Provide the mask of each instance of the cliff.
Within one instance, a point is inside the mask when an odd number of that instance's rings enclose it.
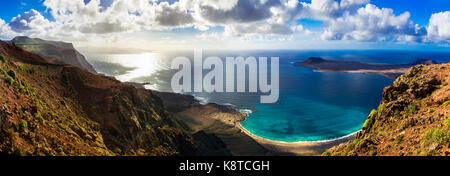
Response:
[[[11,40],[11,43],[27,51],[40,56],[46,60],[50,63],[57,64],[69,64],[93,73],[97,73],[96,72],[92,65],[86,60],[84,56],[73,47],[73,44],[69,43],[62,42],[56,41],[49,41],[36,38],[31,38],[23,36],[19,36]]]
[[[202,146],[189,133],[185,131],[180,122],[167,113],[159,97],[154,95],[152,91],[137,88],[120,82],[112,78],[96,75],[70,65],[53,64],[37,55],[32,54],[14,45],[0,41],[0,88],[0,153],[18,155],[68,155],[72,156],[85,155],[155,155],[159,156],[174,155],[200,155]],[[208,138],[203,135],[196,138]]]
[[[331,148],[322,154],[325,155],[392,155],[396,156],[400,155],[439,155],[450,156],[450,87],[448,84],[450,81],[450,63],[445,64],[425,65],[419,65],[412,68],[408,72],[396,79],[393,85],[386,87],[383,92],[383,98],[377,110],[372,110],[365,123],[361,132],[359,132],[354,140],[348,142]]]

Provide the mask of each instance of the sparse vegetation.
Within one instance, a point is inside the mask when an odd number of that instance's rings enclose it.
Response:
[[[394,140],[393,144],[396,145],[400,144],[403,140],[404,136],[405,135],[400,135],[398,136],[394,139]]]
[[[21,118],[20,123],[22,129],[27,129],[28,128],[28,124],[26,120],[22,119]]]
[[[16,78],[16,73],[14,69],[10,69],[8,72],[8,75],[14,79]]]
[[[437,66],[418,66],[413,68],[395,81],[394,84],[385,88],[383,94],[383,98],[377,110],[372,110],[369,116],[363,126],[363,130],[357,134],[357,139],[328,149],[329,155],[361,156],[382,155],[415,155],[438,156],[448,156],[450,144],[450,118],[447,111],[450,106],[450,100],[447,98],[448,94],[448,86],[446,82],[450,68],[450,64],[444,64]]]
[[[330,152],[328,150],[324,152],[320,155],[325,156],[330,156]]]
[[[443,125],[444,127],[445,128],[450,129],[450,117],[447,117],[444,121]]]
[[[442,105],[442,106],[446,106],[450,104],[450,100],[445,101]]]
[[[372,117],[376,115],[377,114],[377,110],[373,109],[370,113],[369,117],[370,116],[372,116]]]
[[[440,145],[447,144],[450,142],[450,130],[446,129],[434,128],[425,133],[423,138],[422,145],[427,146],[434,144]]]
[[[0,55],[0,59],[4,64],[6,61],[6,59],[4,55]]]
[[[41,114],[37,114],[35,117],[35,120],[36,118],[39,122],[44,123],[45,121],[42,115]]]
[[[27,72],[26,71],[23,67],[19,66],[18,65],[19,70],[23,72]]]
[[[3,75],[7,76],[7,72],[2,68],[0,66],[0,71],[1,71]]]
[[[364,129],[368,128],[369,123],[370,125],[371,120],[369,119],[367,119],[364,124],[363,126],[363,130]]]
[[[12,77],[8,76],[5,78],[5,82],[9,84],[10,85],[12,85],[14,83],[14,79]]]
[[[406,110],[407,114],[416,114],[417,112],[417,106],[414,104],[410,104],[407,108]]]

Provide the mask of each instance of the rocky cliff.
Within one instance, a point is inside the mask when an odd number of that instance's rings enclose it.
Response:
[[[14,45],[0,41],[0,130],[0,153],[22,155],[68,155],[72,156],[87,155],[200,155],[195,139],[181,127],[180,123],[169,115],[163,107],[160,98],[148,90],[136,88],[122,83],[112,78],[96,75],[73,66],[53,64],[37,55],[32,54]]]
[[[396,79],[393,85],[386,87],[383,92],[383,98],[377,110],[372,110],[365,123],[361,132],[357,133],[356,139],[334,147],[323,153],[323,155],[396,155],[439,155],[450,156],[450,87],[448,84],[450,81],[450,63],[446,64],[424,65],[419,65],[412,68],[408,72]]]
[[[39,55],[50,63],[57,64],[69,64],[93,73],[97,73],[96,72],[92,65],[88,62],[84,56],[73,47],[73,44],[69,43],[55,41],[51,41],[35,38],[31,38],[24,36],[19,36],[11,40],[11,43],[29,52]]]

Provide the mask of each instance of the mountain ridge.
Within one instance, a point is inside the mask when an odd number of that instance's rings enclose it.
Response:
[[[14,45],[0,41],[0,88],[0,153],[16,155],[61,156],[84,156],[136,155],[143,156],[203,155],[199,146],[202,141],[197,141],[184,129],[179,121],[173,118],[165,109],[160,98],[148,90],[136,88],[111,78],[91,73],[70,65],[62,65],[50,63],[39,56],[28,52]]]
[[[38,55],[42,57],[51,63],[58,64],[68,64],[79,67],[79,68],[83,69],[92,73],[96,73],[94,68],[86,59],[80,52],[75,49],[72,43],[68,43],[59,41],[53,41],[45,40],[37,38],[31,38],[24,36],[18,36],[13,38],[10,42],[17,46],[18,46],[25,50]]]
[[[397,78],[393,84],[384,89],[382,99],[378,108],[370,113],[360,132],[358,132],[354,140],[335,146],[323,153],[326,156],[342,155],[347,156],[362,156],[385,155],[397,156],[410,155],[424,155],[428,156],[433,155],[450,156],[450,86],[447,85],[450,81],[450,63],[445,64],[425,65],[417,65],[401,76]]]

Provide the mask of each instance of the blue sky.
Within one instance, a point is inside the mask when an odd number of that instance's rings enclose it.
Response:
[[[18,35],[27,35],[46,39],[63,40],[80,44],[107,43],[119,47],[126,43],[133,47],[145,45],[149,48],[182,48],[187,46],[194,47],[243,48],[316,49],[332,48],[337,49],[376,49],[391,48],[404,49],[445,50],[449,48],[450,36],[449,26],[450,20],[450,0],[370,0],[312,0],[299,1],[291,0],[230,0],[217,2],[209,1],[189,0],[190,3],[180,3],[176,0],[165,0],[153,4],[148,1],[142,0],[127,1],[132,3],[120,0],[99,0],[99,5],[94,4],[96,0],[39,0],[9,0],[0,4],[0,17],[4,22],[0,36],[3,40]],[[125,11],[106,11],[111,6],[116,6]],[[50,13],[58,10],[65,12],[56,17]],[[383,10],[387,8],[392,9],[393,13]],[[70,12],[76,7],[79,12]],[[202,13],[198,13],[194,9],[201,9]],[[350,2],[347,7],[343,1]],[[14,21],[10,21],[15,17],[20,17]],[[405,12],[409,12],[410,16],[406,16]]]
[[[419,25],[424,26],[428,24],[428,21],[431,16],[431,14],[440,12],[450,10],[450,0],[373,0],[370,2],[380,7],[391,8],[400,13],[407,11],[411,12],[411,19]]]

